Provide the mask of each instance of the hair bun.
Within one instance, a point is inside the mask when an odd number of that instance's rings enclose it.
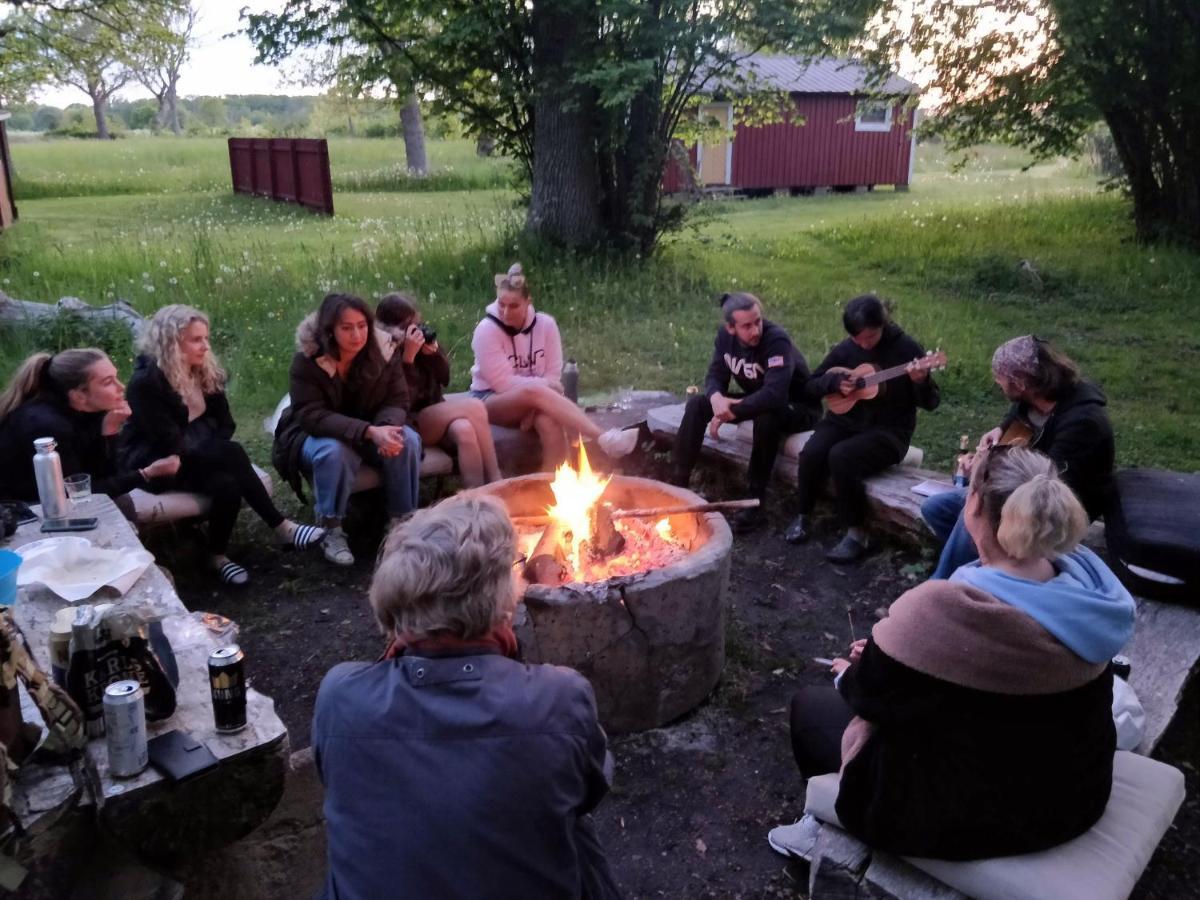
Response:
[[[508,276],[516,276],[523,275],[523,268],[521,262],[514,262],[509,268],[507,272]]]

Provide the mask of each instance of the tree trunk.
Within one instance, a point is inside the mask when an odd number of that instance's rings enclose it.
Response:
[[[406,155],[407,168],[410,173],[424,176],[428,170],[423,123],[419,99],[415,91],[410,91],[400,112]]]
[[[591,56],[596,35],[595,9],[585,0],[534,0],[532,12],[534,113],[534,144],[531,200],[525,230],[540,238],[568,245],[587,245],[605,237],[593,122],[597,113],[593,91],[570,83],[570,67]]]
[[[347,129],[349,137],[355,137],[356,135],[354,120],[352,113],[348,112],[347,115]]]
[[[166,92],[167,117],[166,124],[168,124],[173,134],[178,135],[182,135],[182,131],[178,109],[178,100],[176,83],[173,79]]]
[[[96,127],[96,137],[101,140],[107,140],[111,137],[107,121],[107,98],[103,92],[93,89],[90,93],[92,101]]]

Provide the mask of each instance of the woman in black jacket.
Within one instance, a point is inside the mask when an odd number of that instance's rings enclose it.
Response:
[[[103,351],[91,348],[67,350],[54,354],[39,351],[22,362],[0,399],[0,498],[36,502],[39,498],[32,464],[34,439],[45,437],[55,438],[64,476],[90,474],[93,491],[117,498],[136,487],[145,487],[151,479],[174,475],[179,467],[179,457],[167,454],[140,467],[122,470],[117,461],[117,436],[131,412],[115,366]]]
[[[239,586],[248,582],[248,572],[225,555],[243,498],[284,543],[303,548],[317,544],[325,534],[320,528],[294,523],[277,510],[242,446],[231,439],[236,426],[224,391],[226,376],[210,349],[208,319],[200,311],[179,304],[160,308],[148,324],[139,344],[143,354],[138,359],[127,391],[132,414],[123,436],[123,458],[131,468],[165,454],[177,454],[182,461],[176,478],[153,481],[151,490],[183,489],[210,496],[208,543],[213,567],[223,582]]]
[[[927,370],[911,366],[907,377],[883,383],[876,398],[859,400],[848,412],[838,415],[828,410],[801,452],[798,462],[798,492],[800,512],[787,529],[786,540],[800,544],[810,537],[810,515],[827,475],[833,478],[839,520],[847,530],[839,544],[825,555],[832,561],[844,564],[858,560],[867,550],[867,538],[863,527],[868,509],[863,480],[904,460],[916,423],[916,408],[936,409],[941,393]],[[926,354],[922,346],[891,321],[879,297],[864,294],[847,302],[842,319],[849,336],[833,348],[813,373],[805,388],[816,399],[834,393],[851,394],[855,383],[835,368],[853,369],[867,362],[879,370],[910,363]]]

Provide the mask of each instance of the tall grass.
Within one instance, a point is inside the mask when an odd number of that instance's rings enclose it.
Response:
[[[56,138],[40,138],[12,142],[15,195],[22,199],[225,191],[231,188],[227,141],[222,138],[186,138],[141,136],[107,142]],[[429,191],[486,189],[508,187],[514,178],[512,165],[507,160],[477,158],[472,141],[433,141],[428,144],[430,171],[426,177],[411,176],[406,170],[404,144],[401,139],[330,138],[329,142],[331,175],[335,191]]]
[[[1195,469],[1200,458],[1200,374],[1189,362],[1200,349],[1200,336],[1186,312],[1200,285],[1200,259],[1183,252],[1136,246],[1120,198],[1096,193],[1093,182],[1052,165],[1030,171],[994,169],[977,176],[933,169],[915,182],[911,193],[771,199],[713,206],[714,218],[674,239],[652,260],[616,260],[601,255],[567,254],[525,245],[519,237],[522,216],[509,191],[361,192],[339,195],[332,220],[279,204],[221,193],[52,199],[22,202],[22,222],[0,237],[0,289],[25,299],[52,300],[69,293],[96,303],[123,296],[147,314],[166,302],[191,302],[213,315],[217,348],[230,371],[234,409],[249,436],[285,389],[295,324],[330,290],[349,290],[371,298],[394,288],[413,291],[454,359],[454,389],[467,385],[471,332],[493,294],[492,275],[519,258],[527,265],[538,306],[557,316],[569,354],[579,359],[584,391],[633,386],[681,391],[702,380],[717,323],[713,296],[732,287],[756,292],[814,365],[841,335],[839,307],[850,296],[873,289],[894,301],[897,320],[924,344],[946,348],[952,365],[940,376],[944,400],[938,412],[921,415],[916,439],[934,465],[947,463],[961,431],[977,434],[995,423],[1005,407],[987,371],[993,347],[1014,334],[1033,332],[1056,340],[1109,393],[1121,463]],[[76,339],[10,328],[0,331],[0,377],[6,377],[21,356],[48,342]],[[1041,289],[1017,273],[1022,259],[1039,270]],[[128,373],[130,349],[115,347],[120,367]]]

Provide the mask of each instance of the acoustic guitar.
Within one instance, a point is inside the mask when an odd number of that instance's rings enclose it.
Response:
[[[930,371],[944,368],[947,362],[946,355],[942,350],[928,352],[926,356],[918,358],[909,363],[881,370],[866,362],[852,369],[841,367],[831,367],[827,372],[840,373],[854,382],[854,391],[845,395],[839,392],[827,394],[824,399],[827,409],[834,414],[842,415],[853,408],[858,401],[872,399],[880,393],[881,385],[890,380],[908,375],[911,365],[918,370]]]
[[[1017,417],[1006,427],[995,444],[1001,446],[1027,447],[1036,439],[1037,431],[1033,425],[1021,417]]]

